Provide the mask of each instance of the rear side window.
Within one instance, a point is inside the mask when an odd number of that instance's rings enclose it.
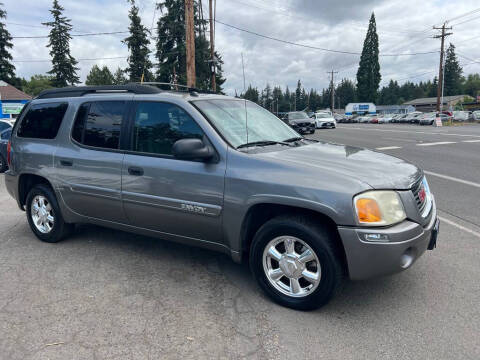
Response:
[[[81,144],[98,148],[113,149],[118,149],[120,141],[120,132],[126,108],[126,101],[100,101],[98,102],[92,102],[83,104],[78,110],[72,133],[72,138]]]
[[[22,137],[44,139],[54,139],[57,134],[64,116],[68,107],[68,103],[54,103],[38,104],[32,105],[25,115],[17,132],[17,136]]]

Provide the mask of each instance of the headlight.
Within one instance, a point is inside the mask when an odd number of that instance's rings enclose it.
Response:
[[[361,225],[368,225],[383,226],[395,224],[405,219],[406,215],[400,196],[394,191],[370,191],[357,195],[354,199],[354,204],[358,221]]]

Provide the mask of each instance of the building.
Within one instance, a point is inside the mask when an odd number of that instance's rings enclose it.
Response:
[[[351,116],[356,114],[359,115],[372,114],[376,114],[376,108],[375,104],[371,103],[350,103],[346,105],[345,110],[345,115],[347,116]]]
[[[416,111],[429,112],[436,110],[437,98],[435,97],[428,98],[421,98],[412,100],[404,103],[404,105],[410,105],[415,107]],[[457,95],[453,96],[443,96],[443,110],[453,110],[456,105],[465,101],[465,100],[470,101],[471,97],[468,95]]]
[[[376,110],[378,114],[406,114],[415,111],[415,107],[411,105],[376,105]]]
[[[5,82],[0,80],[0,118],[16,118],[22,109],[25,104],[33,98],[9,84]]]

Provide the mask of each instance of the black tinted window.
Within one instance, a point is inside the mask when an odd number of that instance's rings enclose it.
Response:
[[[18,137],[23,137],[47,139],[52,139],[56,137],[63,118],[68,107],[68,103],[50,103],[46,104],[38,104],[32,105],[24,117],[17,132]]]
[[[71,136],[77,141],[85,145],[102,148],[115,149],[119,149],[120,131],[126,107],[126,102],[122,101],[104,101],[100,102],[93,102],[82,105],[78,112]]]
[[[172,146],[177,140],[187,138],[203,138],[203,132],[194,120],[183,110],[177,106],[172,104],[156,102],[145,102],[138,104],[135,120],[133,136],[133,150],[141,152],[168,155],[172,155]]]

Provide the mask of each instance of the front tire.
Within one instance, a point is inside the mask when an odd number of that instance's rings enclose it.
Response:
[[[74,225],[65,223],[63,218],[55,195],[50,187],[42,184],[39,184],[31,189],[27,196],[26,203],[26,211],[28,222],[35,236],[42,241],[50,243],[55,243],[60,241],[72,231]]]
[[[259,229],[254,238],[250,251],[250,268],[263,291],[273,300],[281,305],[298,310],[310,310],[318,308],[328,303],[340,285],[343,275],[343,270],[340,253],[336,245],[333,234],[325,227],[319,225],[303,217],[295,216],[280,216],[268,221]]]

